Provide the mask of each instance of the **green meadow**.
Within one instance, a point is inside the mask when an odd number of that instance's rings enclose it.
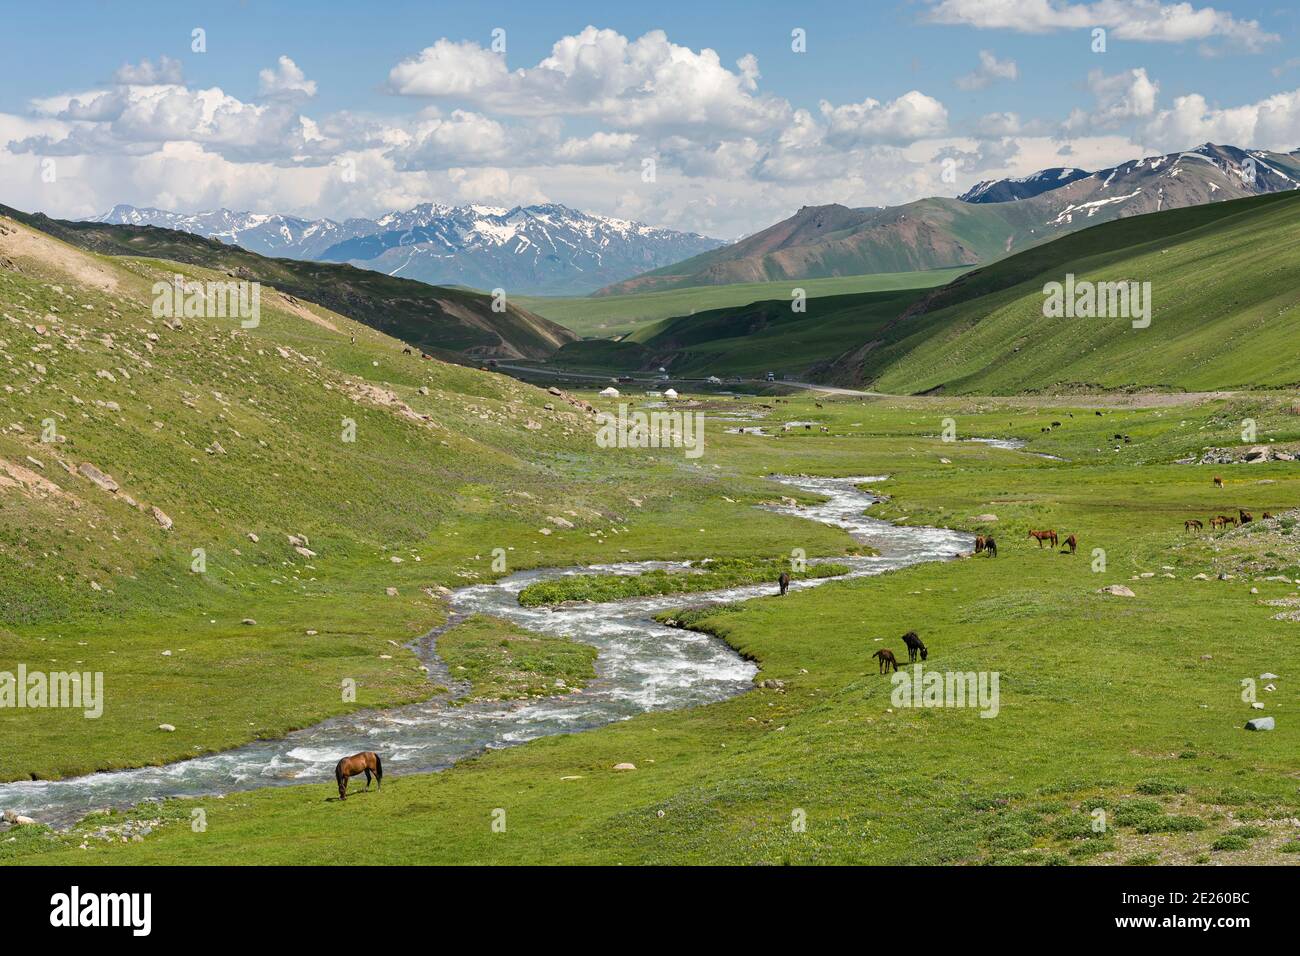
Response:
[[[1242,420],[1256,420],[1261,443],[1300,444],[1300,422],[1287,395],[1261,393],[1206,399],[834,399],[734,400],[729,404],[766,413],[770,429],[789,419],[811,419],[829,428],[765,438],[709,431],[703,468],[713,500],[682,501],[683,514],[729,516],[701,543],[706,551],[727,542],[772,555],[800,546],[847,552],[855,542],[809,521],[773,515],[760,532],[746,526],[766,516],[736,488],[761,488],[767,474],[875,475],[882,519],[994,533],[1000,554],[934,564],[694,613],[687,593],[673,619],[726,641],[761,666],[752,692],[705,708],[647,714],[593,731],[550,737],[463,761],[444,773],[386,777],[384,789],[335,804],[330,783],[270,789],[137,810],[160,823],[141,843],[86,841],[87,829],[132,816],[116,813],[60,835],[29,828],[0,850],[16,862],[62,863],[951,863],[1002,864],[1295,862],[1296,770],[1296,623],[1275,617],[1298,593],[1294,521],[1199,536],[1184,532],[1183,520],[1239,508],[1283,516],[1300,501],[1300,475],[1294,462],[1207,467],[1172,463],[1206,446],[1239,447]],[[999,674],[998,716],[984,719],[977,708],[898,707],[870,655],[884,646],[906,660],[899,634],[916,629],[930,648],[925,670]],[[1037,548],[1027,531],[1044,526],[1079,536],[1077,555]],[[938,438],[949,418],[958,437],[1019,437],[1030,441],[1024,452]],[[1241,680],[1279,674],[1261,712],[1242,700]],[[1243,724],[1261,713],[1277,717],[1278,730],[1251,734]],[[657,465],[687,475],[684,457],[654,452]],[[184,823],[195,805],[207,813],[207,831],[196,834]],[[1100,592],[1115,583],[1132,589],[1133,598]],[[367,833],[365,852],[358,857],[354,833]],[[497,810],[505,810],[505,832],[492,828]]]

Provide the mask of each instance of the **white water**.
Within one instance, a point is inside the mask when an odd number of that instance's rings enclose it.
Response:
[[[750,690],[757,668],[717,638],[656,623],[651,615],[672,608],[740,601],[775,593],[775,583],[694,594],[663,596],[550,608],[523,608],[517,603],[518,592],[532,582],[580,573],[634,573],[670,565],[661,561],[519,572],[497,582],[458,589],[449,598],[453,621],[474,613],[492,614],[535,632],[567,636],[598,648],[597,677],[580,692],[516,704],[496,702],[455,706],[446,698],[380,711],[364,711],[329,720],[278,739],[251,743],[231,750],[162,766],[95,774],[58,781],[22,781],[0,785],[0,809],[12,808],[46,823],[66,826],[94,808],[124,806],[166,797],[215,795],[269,786],[331,781],[338,758],[366,749],[381,753],[386,776],[433,771],[484,749],[506,747],[551,734],[581,731],[654,710],[670,710],[715,702]],[[828,498],[810,507],[772,506],[772,510],[840,527],[880,552],[879,556],[831,558],[851,568],[845,578],[871,575],[925,561],[948,559],[971,547],[972,536],[944,529],[897,526],[863,515],[875,499],[855,485],[885,478],[778,478],[778,482]],[[415,645],[437,681],[452,683],[427,637]],[[791,589],[820,586],[833,578],[793,581]]]

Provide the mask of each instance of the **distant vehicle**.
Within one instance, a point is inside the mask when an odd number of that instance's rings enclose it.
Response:
[[[776,380],[775,372],[770,371],[766,373],[765,380],[771,382]]]

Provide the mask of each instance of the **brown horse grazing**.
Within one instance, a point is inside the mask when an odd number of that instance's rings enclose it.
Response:
[[[1189,519],[1185,521],[1185,531],[1198,531],[1203,530],[1204,526],[1200,520],[1196,519]]]
[[[1217,516],[1212,516],[1210,519],[1210,525],[1212,530],[1217,529],[1222,529],[1225,525],[1227,520],[1224,516],[1221,515]]]
[[[1213,483],[1216,487],[1220,488],[1224,488],[1224,483],[1223,478],[1217,475],[1213,477]]]
[[[341,759],[336,766],[335,771],[340,800],[345,800],[349,777],[364,773],[366,778],[366,787],[367,791],[373,776],[378,783],[378,788],[382,790],[382,762],[380,756],[373,752],[363,752]]]
[[[896,672],[898,671],[898,664],[892,652],[888,649],[882,648],[871,656],[879,660],[879,673],[884,674],[888,672],[890,667]]]
[[[790,575],[784,571],[780,575],[778,581],[780,595],[786,595],[790,582]]]
[[[1262,513],[1262,519],[1272,519],[1274,516],[1269,512],[1266,511]]]
[[[1050,529],[1046,530],[1030,530],[1028,536],[1037,540],[1041,549],[1044,544],[1049,544],[1053,547],[1057,546],[1058,542],[1058,537],[1055,530]]]
[[[1076,535],[1072,533],[1066,538],[1064,543],[1068,549],[1068,554],[1073,554],[1076,552],[1077,544],[1077,540]]]
[[[907,647],[909,656],[909,663],[915,662],[918,654],[918,652],[922,661],[928,660],[928,650],[915,631],[910,631],[901,636],[903,641]]]
[[[986,549],[987,539],[985,535],[978,535],[975,540],[974,553],[981,553]]]
[[[988,557],[993,558],[997,557],[997,545],[995,539],[991,536],[987,536],[985,539],[985,552]]]
[[[1239,508],[1240,521],[1242,525],[1253,522],[1253,515],[1249,512]]]

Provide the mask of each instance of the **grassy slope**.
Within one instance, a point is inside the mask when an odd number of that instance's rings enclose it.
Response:
[[[53,220],[41,215],[28,215],[0,205],[0,213],[83,248],[111,255],[148,256],[236,274],[241,278],[257,280],[319,304],[423,349],[542,358],[572,337],[568,331],[509,302],[505,312],[493,312],[489,295],[464,289],[433,286],[346,265],[264,257],[221,242],[173,230]]]
[[[595,297],[516,297],[515,302],[522,307],[567,327],[584,336],[606,337],[627,333],[663,319],[692,315],[710,310],[737,307],[764,300],[789,299],[793,283],[787,281],[740,283],[722,286],[700,286],[653,293]],[[873,274],[802,280],[797,283],[811,299],[853,293],[930,287],[948,282],[960,275],[963,268],[912,272]]]
[[[968,274],[934,295],[930,310],[895,324],[883,344],[845,358],[831,376],[837,381],[865,382],[886,391],[921,391],[938,386],[965,393],[1004,393],[1084,383],[1107,388],[1151,386],[1195,389],[1285,385],[1300,381],[1300,360],[1288,346],[1300,329],[1300,292],[1293,280],[1300,262],[1300,193],[1290,192],[1115,221],[1069,236]],[[1042,316],[1044,282],[1063,280],[1068,271],[1081,280],[1151,282],[1152,326],[1134,330],[1127,319],[1050,319]]]
[[[1213,563],[1209,544],[1183,535],[1182,520],[1237,506],[1276,511],[1300,501],[1300,472],[1283,463],[1226,468],[1227,490],[1215,490],[1206,469],[1166,463],[1203,445],[1235,445],[1242,418],[1255,418],[1263,440],[1300,440],[1300,418],[1283,413],[1290,401],[1265,398],[1108,411],[1104,418],[1068,405],[948,398],[860,402],[793,398],[779,414],[823,420],[831,429],[771,438],[711,435],[708,459],[724,476],[781,470],[834,474],[890,474],[883,514],[910,521],[970,527],[969,515],[997,513],[1001,557],[927,566],[757,601],[696,620],[760,662],[760,676],[786,683],[693,711],[649,714],[602,729],[489,753],[440,774],[392,779],[380,794],[332,805],[327,783],[202,800],[210,826],[198,835],[183,824],[162,827],[143,842],[81,851],[31,832],[9,852],[45,863],[349,862],[356,859],[353,833],[367,832],[367,862],[792,862],[1297,861],[1279,848],[1294,840],[1296,727],[1292,716],[1300,654],[1294,628],[1259,602],[1295,592],[1294,586],[1261,580],[1193,581]],[[989,721],[970,709],[895,709],[868,656],[879,645],[902,651],[897,634],[915,627],[931,647],[928,668],[1001,672],[1001,715]],[[1279,730],[1255,735],[1240,729],[1253,712],[1240,698],[1240,678],[1270,671],[1282,675],[1277,694],[1262,694]],[[946,417],[957,419],[959,435],[1020,436],[1069,463],[934,438]],[[1072,557],[1034,548],[1025,530],[1046,525],[1080,535],[1081,553]],[[790,521],[770,541],[773,551],[803,545],[816,526]],[[1239,851],[1209,848],[1242,821],[1264,828]],[[1089,810],[1106,807],[1112,831],[1095,838]],[[1095,593],[1110,583],[1127,583],[1138,595],[1130,600]],[[761,513],[744,506],[731,525],[737,532]],[[492,832],[493,809],[507,810],[507,832]],[[1115,452],[1107,438],[1118,430],[1135,438]],[[1091,549],[1106,551],[1106,570],[1096,571]],[[807,814],[806,833],[790,826],[799,810]],[[1038,429],[1053,418],[1066,424],[1046,436]],[[621,760],[635,762],[636,772],[612,772]],[[1172,829],[1194,816],[1202,830]]]
[[[861,342],[864,336],[871,339],[921,294],[917,289],[822,297],[808,300],[806,313],[794,313],[788,300],[756,302],[740,308],[725,308],[660,322],[632,333],[627,339],[615,343],[601,340],[569,343],[552,357],[553,363],[567,367],[601,368],[613,371],[665,367],[677,375],[760,375],[769,370],[797,374]]]
[[[108,701],[98,721],[64,710],[6,710],[0,760],[0,779],[62,775],[172,760],[286,731],[349,709],[415,700],[434,693],[411,653],[393,649],[444,619],[443,603],[421,590],[491,578],[492,548],[507,548],[509,569],[617,559],[715,556],[699,529],[724,529],[737,506],[721,502],[702,467],[673,454],[594,456],[591,418],[562,400],[506,377],[400,355],[400,342],[323,309],[290,304],[265,289],[260,327],[245,331],[229,320],[186,319],[178,332],[150,316],[150,286],[178,269],[196,280],[217,275],[188,265],[88,254],[0,219],[0,373],[0,668],[103,670]],[[735,556],[753,557],[784,518],[762,514],[717,545]],[[113,496],[68,470],[91,462],[121,483]],[[6,466],[23,467],[58,486],[51,494],[13,480]],[[544,537],[538,532],[552,514],[567,514],[576,527]],[[816,538],[816,553],[828,554],[843,537],[828,529]],[[294,552],[287,535],[307,535],[316,558]],[[358,682],[357,704],[341,702],[341,678]],[[176,523],[165,532],[147,510],[155,505]],[[44,420],[53,418],[59,442],[40,441]],[[206,573],[190,571],[196,547],[206,552]],[[345,417],[356,422],[356,442],[341,441]],[[732,496],[752,501],[769,490],[755,487]],[[406,417],[391,398],[429,419]]]

